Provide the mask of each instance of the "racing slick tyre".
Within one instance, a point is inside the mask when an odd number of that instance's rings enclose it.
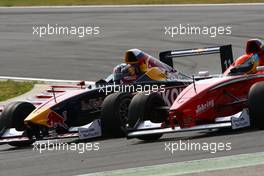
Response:
[[[157,108],[160,108],[158,107],[166,106],[166,104],[161,96],[157,93],[152,93],[148,95],[143,92],[134,96],[129,106],[128,115],[128,123],[130,128],[135,129],[139,126],[140,123],[144,121],[149,120],[154,123],[160,123],[164,122],[165,113]],[[138,139],[145,140],[155,140],[159,139],[162,135],[163,134],[157,134],[153,135],[148,135],[140,137],[138,137]]]
[[[35,142],[31,140],[27,141],[23,141],[9,142],[8,145],[15,147],[29,147],[30,146]]]
[[[35,108],[36,107],[32,104],[27,102],[12,102],[5,107],[3,111],[0,119],[0,123],[2,128],[14,128],[18,131],[22,131],[25,130],[24,121],[24,120]]]
[[[248,97],[249,111],[250,116],[252,125],[254,127],[256,127],[260,129],[264,129],[264,117],[263,119],[264,111],[264,82],[257,82],[259,83],[255,83],[250,89]]]
[[[14,128],[18,131],[22,131],[25,130],[24,124],[24,120],[35,108],[36,107],[32,104],[27,102],[13,102],[5,106],[5,107],[3,112],[0,118],[0,122],[2,130],[3,129]],[[26,147],[32,145],[33,141],[31,140],[27,141],[22,141],[12,142],[8,143],[9,145],[17,147]]]
[[[132,93],[119,92],[118,93],[114,93],[107,96],[104,100],[102,104],[101,115],[101,122],[103,134],[104,135],[108,136],[109,135],[116,137],[123,137],[125,134],[124,130],[126,127],[128,118],[127,120],[128,107],[130,103],[132,98]]]

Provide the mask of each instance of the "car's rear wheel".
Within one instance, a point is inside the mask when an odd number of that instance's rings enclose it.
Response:
[[[1,129],[1,133],[3,132],[4,134],[5,129],[14,128],[18,131],[22,131],[26,130],[24,123],[24,119],[35,109],[35,106],[33,104],[26,102],[13,102],[5,106],[0,118]],[[27,141],[25,142],[13,142],[9,145],[21,147],[22,146],[28,146],[32,144],[32,142]]]
[[[264,113],[264,82],[257,82],[259,83],[255,83],[250,89],[248,97],[249,111],[252,126],[260,129],[264,129],[264,117],[263,119]]]
[[[132,97],[131,93],[119,92],[111,94],[105,98],[103,104],[102,102],[101,118],[102,130],[104,135],[110,135],[116,137],[120,137],[125,135],[124,130],[126,127],[128,119],[127,118],[128,111],[128,107],[131,101]]]
[[[140,123],[144,121],[149,120],[154,123],[160,123],[164,122],[165,114],[163,110],[160,110],[160,107],[162,107],[166,106],[166,104],[161,96],[157,93],[152,93],[148,95],[143,92],[134,96],[129,106],[128,115],[128,123],[130,128],[136,129],[139,125]],[[154,135],[149,135],[143,136],[138,138],[142,140],[155,140],[159,139],[162,135],[163,134],[152,134]]]

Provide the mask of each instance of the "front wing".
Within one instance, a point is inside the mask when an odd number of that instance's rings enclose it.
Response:
[[[73,127],[69,128],[68,132],[63,134],[55,134],[51,136],[45,137],[42,139],[41,140],[59,139],[70,138],[77,138],[81,140],[97,138],[102,136],[102,131],[100,121],[101,120],[97,119],[92,122],[86,125],[78,127]],[[9,129],[7,129],[2,135],[0,139],[0,145],[2,144],[6,144],[14,142],[26,142],[31,141],[33,142],[37,140],[35,139],[31,139],[28,137],[23,134],[25,134],[24,131],[17,131],[13,128]]]
[[[127,137],[128,139],[135,138],[143,136],[159,134],[174,133],[193,131],[208,130],[213,129],[230,128],[234,130],[237,129],[248,127],[250,126],[250,121],[247,108],[246,110],[245,108],[244,110],[238,113],[231,116],[224,117],[220,117],[215,119],[215,123],[202,125],[198,125],[193,127],[187,128],[182,128],[178,127],[172,128],[160,128],[161,124],[157,124],[153,125],[149,122],[148,123],[144,122],[140,124],[138,128],[136,130],[132,130],[127,133]]]

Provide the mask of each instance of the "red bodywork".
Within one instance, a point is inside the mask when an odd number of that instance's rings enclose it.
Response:
[[[215,78],[198,81],[190,85],[182,91],[175,101],[170,109],[170,122],[174,122],[175,117],[181,128],[192,127],[197,125],[215,123],[215,119],[219,117],[223,117],[233,115],[239,112],[243,109],[247,107],[247,99],[249,90],[253,84],[257,82],[264,81],[264,73],[258,73],[256,74],[247,75],[231,76],[226,76],[219,78]],[[174,124],[170,123],[173,128]]]

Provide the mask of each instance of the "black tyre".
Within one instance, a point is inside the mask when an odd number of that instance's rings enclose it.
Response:
[[[1,129],[8,128],[14,128],[18,131],[22,131],[25,130],[24,121],[24,120],[35,108],[36,107],[32,104],[27,102],[15,102],[8,104],[4,109],[0,118]]]
[[[164,122],[164,118],[166,117],[166,112],[163,111],[158,108],[161,107],[166,106],[166,104],[161,96],[157,93],[152,93],[148,95],[146,95],[143,91],[142,93],[138,93],[132,100],[129,106],[128,115],[128,123],[130,128],[132,128],[136,129],[141,122],[144,121],[149,120],[154,123],[160,123]],[[146,140],[155,140],[159,139],[162,135],[163,134],[158,134],[156,135],[148,135],[140,137],[139,139]]]
[[[124,130],[126,127],[128,118],[127,120],[128,107],[131,101],[132,97],[133,96],[129,93],[119,92],[118,93],[114,93],[110,95],[105,98],[103,104],[102,102],[101,118],[102,130],[104,135],[110,135],[116,137],[120,137],[125,135]]]
[[[160,123],[164,122],[164,115],[166,115],[164,111],[163,111],[158,108],[161,107],[166,106],[166,104],[161,96],[157,93],[152,93],[148,95],[143,92],[142,93],[138,93],[132,100],[129,106],[128,118],[128,122],[129,126],[133,128],[137,128],[140,122],[147,120],[149,120],[154,123]]]
[[[34,142],[33,140],[28,140],[30,141],[23,141],[11,142],[7,144],[14,147],[27,147],[31,146]]]
[[[249,111],[252,126],[260,129],[264,129],[264,117],[263,119],[264,113],[264,82],[261,82],[254,84],[250,89],[248,97]]]

